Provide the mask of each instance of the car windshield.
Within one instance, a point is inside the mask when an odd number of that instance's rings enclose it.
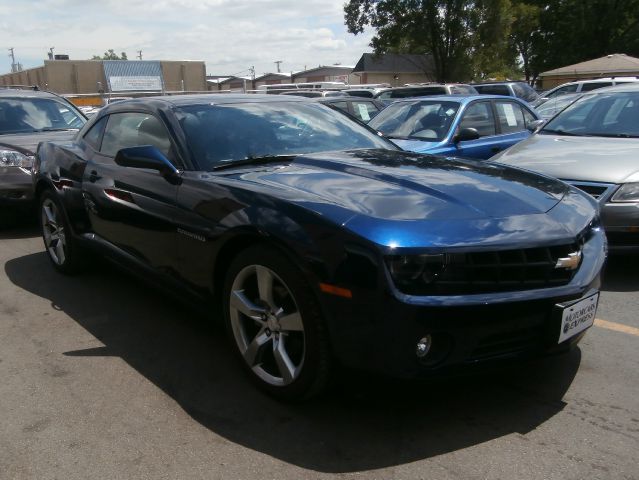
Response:
[[[541,133],[577,136],[628,137],[639,138],[639,91],[633,92],[612,92],[604,94],[589,94],[581,98],[561,112],[546,125],[540,132]]]
[[[210,170],[230,162],[258,158],[294,155],[327,151],[378,148],[387,149],[398,149],[394,145],[346,116],[326,106],[315,103],[281,101],[227,104],[217,105],[196,105],[180,107],[176,112],[194,158],[201,170]]]
[[[0,134],[30,133],[35,132],[73,129],[78,130],[83,126],[86,120],[69,105],[57,100],[48,98],[0,98]]]
[[[568,105],[575,101],[581,95],[577,94],[566,94],[549,99],[538,107],[536,109],[537,111],[543,119],[547,120],[553,117],[556,113],[560,111]]]
[[[531,87],[525,83],[513,83],[513,89],[517,97],[518,97],[530,103],[534,102],[540,98],[539,94]]]
[[[460,106],[459,102],[447,101],[436,101],[409,102],[396,103],[383,110],[373,119],[369,123],[370,127],[381,132],[390,139],[414,139],[434,142],[443,140],[447,134]]]

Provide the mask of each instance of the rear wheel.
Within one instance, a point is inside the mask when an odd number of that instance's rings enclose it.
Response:
[[[281,252],[266,246],[251,248],[241,253],[232,263],[227,276],[224,292],[225,321],[235,349],[253,380],[262,388],[278,398],[291,400],[307,398],[319,392],[326,384],[329,376],[330,356],[324,325],[315,300],[302,273]]]
[[[52,264],[59,271],[66,274],[71,274],[79,271],[84,268],[86,259],[85,252],[73,237],[71,232],[62,206],[59,201],[51,191],[44,191],[40,198],[40,220],[41,228],[45,249]]]

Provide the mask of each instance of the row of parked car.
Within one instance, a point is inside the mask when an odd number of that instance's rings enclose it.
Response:
[[[565,351],[576,345],[594,321],[607,245],[602,220],[612,243],[639,246],[639,185],[637,155],[639,132],[639,87],[624,86],[585,94],[543,126],[534,108],[516,97],[462,94],[400,99],[373,116],[365,105],[345,113],[313,99],[275,95],[191,95],[134,99],[111,104],[99,110],[88,122],[76,108],[56,95],[39,92],[0,91],[0,200],[3,210],[36,203],[46,252],[54,269],[70,275],[92,265],[94,255],[102,255],[206,310],[218,307],[234,350],[251,379],[266,392],[283,399],[306,398],[322,390],[341,366],[371,370],[401,377],[420,377]]]

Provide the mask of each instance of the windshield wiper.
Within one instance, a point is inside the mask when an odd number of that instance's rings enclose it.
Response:
[[[291,160],[298,155],[264,155],[266,156],[252,157],[239,160],[235,160],[226,162],[213,166],[212,170],[216,171],[225,169],[229,169],[249,165],[263,165],[271,163],[285,162]]]
[[[80,130],[77,128],[69,128],[71,127],[64,128],[46,127],[42,127],[44,128],[34,130],[34,132],[50,132],[61,131],[65,131]]]
[[[384,135],[385,138],[390,139],[396,139],[407,140],[411,139],[411,137],[405,136],[398,136],[388,135]]]
[[[542,133],[542,132],[560,135],[565,136],[586,136],[583,134],[581,134],[569,132],[559,129],[554,130],[550,129],[543,129],[538,133]]]

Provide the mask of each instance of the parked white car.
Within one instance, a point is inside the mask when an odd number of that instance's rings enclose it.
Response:
[[[609,77],[605,78],[602,78],[587,80],[576,81],[563,84],[558,86],[543,93],[538,101],[534,102],[533,106],[537,107],[545,102],[549,99],[557,97],[566,94],[583,93],[601,88],[614,86],[628,83],[639,82],[639,78],[635,77]]]

